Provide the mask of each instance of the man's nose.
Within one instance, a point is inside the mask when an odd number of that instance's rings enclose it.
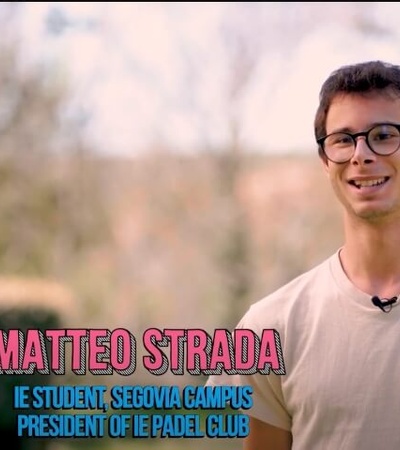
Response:
[[[368,144],[365,136],[358,136],[354,141],[354,145],[355,145],[353,157],[351,159],[351,164],[367,164],[372,162],[376,160],[376,155],[370,148]]]

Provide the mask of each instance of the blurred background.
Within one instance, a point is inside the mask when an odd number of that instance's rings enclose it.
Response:
[[[3,328],[21,327],[126,328],[139,337],[146,328],[202,328],[212,333],[215,328],[232,328],[250,305],[294,277],[325,259],[342,244],[340,211],[318,159],[313,136],[313,122],[321,82],[340,65],[378,58],[398,64],[400,54],[400,4],[384,2],[147,2],[1,2],[0,11],[0,305]],[[103,440],[92,445],[112,450],[137,449],[214,448],[240,449],[239,440],[166,440],[151,441]],[[70,384],[204,384],[205,377],[185,376],[152,377],[139,366],[132,377],[67,377]],[[91,444],[77,441],[51,443],[56,450]],[[33,448],[16,442],[14,448]]]

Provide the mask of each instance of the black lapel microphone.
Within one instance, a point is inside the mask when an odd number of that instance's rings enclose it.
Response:
[[[374,296],[371,298],[371,302],[372,302],[374,306],[379,307],[383,312],[387,313],[391,311],[392,307],[393,304],[397,302],[398,298],[398,297],[395,296],[390,299],[385,299],[385,298],[381,300],[378,296]]]

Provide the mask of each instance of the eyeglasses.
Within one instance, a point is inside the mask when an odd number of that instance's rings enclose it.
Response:
[[[351,134],[352,133],[336,132],[318,139],[317,142],[329,160],[336,163],[345,163],[351,160],[355,152],[358,137],[364,136],[369,149],[377,155],[386,156],[393,154],[400,148],[400,124],[395,124],[383,123],[376,125],[367,131]]]

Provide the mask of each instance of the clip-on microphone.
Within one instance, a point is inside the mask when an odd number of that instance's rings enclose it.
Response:
[[[399,297],[395,296],[390,299],[382,299],[386,301],[382,301],[378,296],[374,296],[371,298],[371,302],[372,302],[374,306],[379,307],[383,312],[387,313],[391,311],[392,307],[393,304],[397,302],[398,298]],[[385,308],[390,307],[387,309]]]

